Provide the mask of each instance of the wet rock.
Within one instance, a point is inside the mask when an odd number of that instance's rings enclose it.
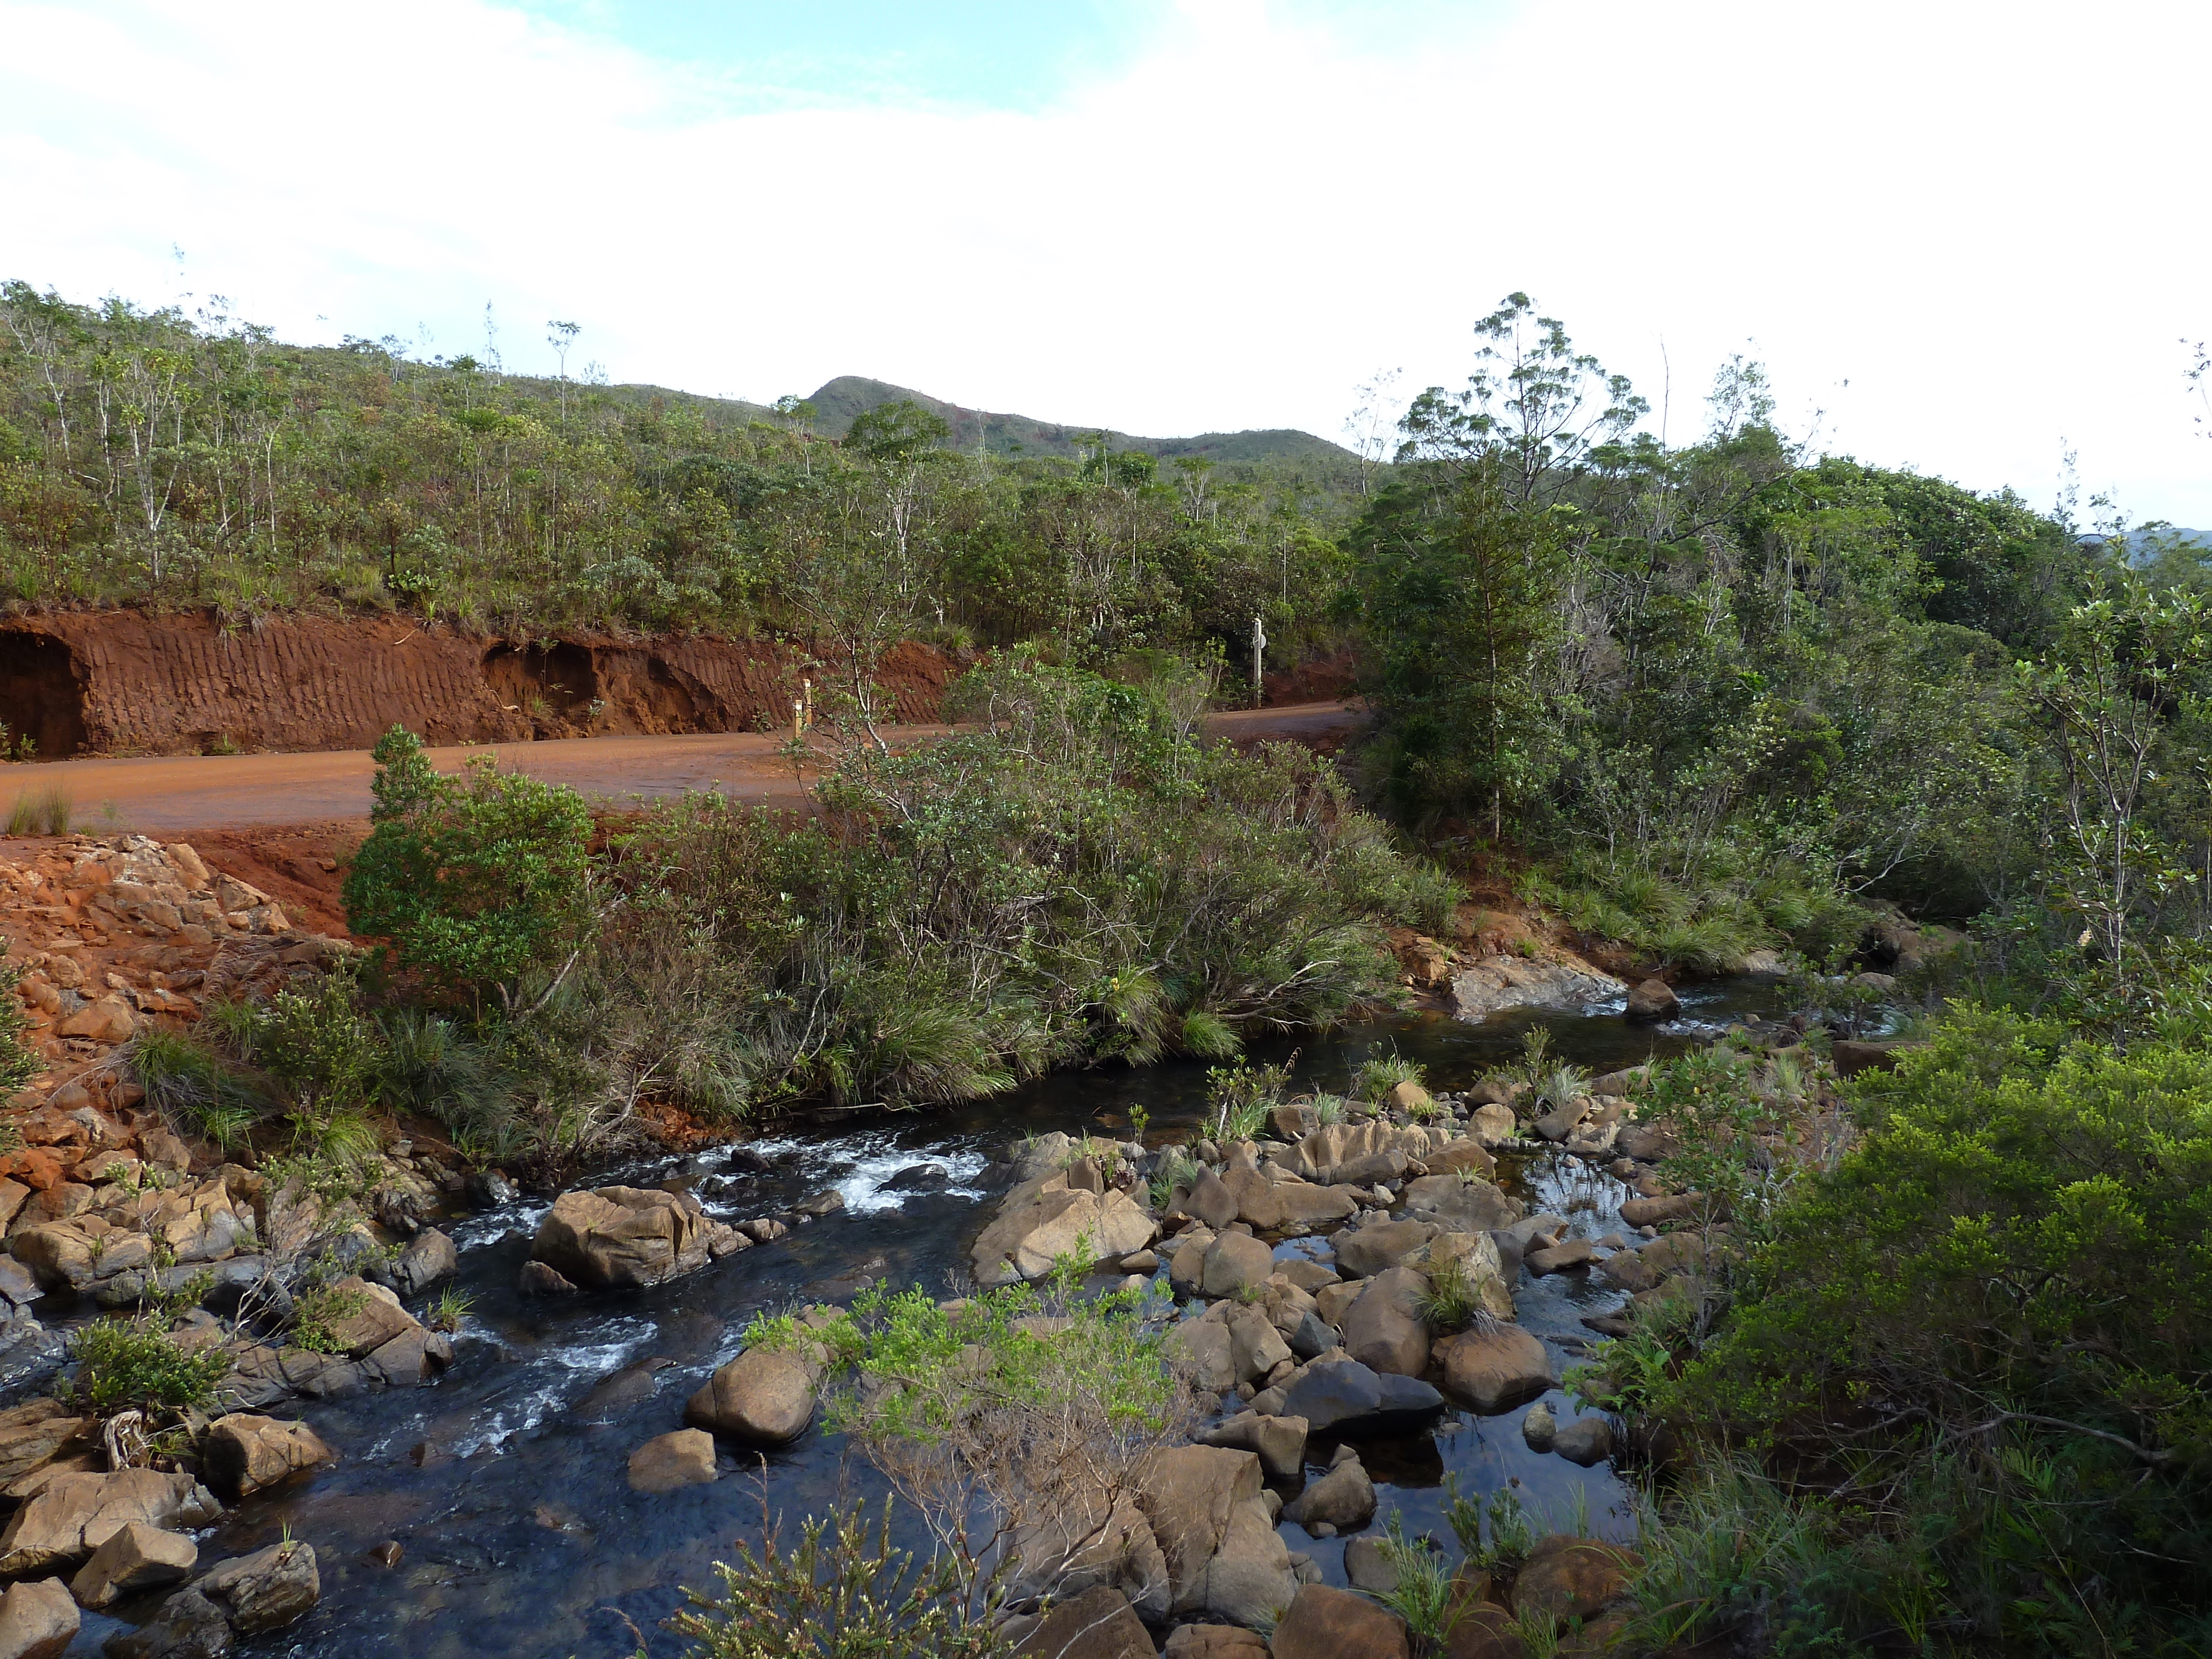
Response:
[[[1430,1346],[1429,1332],[1418,1310],[1419,1300],[1429,1287],[1423,1276],[1405,1267],[1391,1267],[1370,1279],[1340,1322],[1345,1348],[1354,1359],[1379,1373],[1417,1377],[1427,1366]]]
[[[191,1589],[223,1609],[232,1627],[240,1635],[253,1635],[284,1627],[305,1614],[319,1599],[319,1578],[315,1552],[308,1542],[292,1540],[274,1545],[250,1555],[222,1565],[198,1581]]]
[[[580,1288],[556,1269],[545,1263],[533,1260],[525,1263],[519,1274],[518,1291],[524,1296],[550,1296],[576,1294]]]
[[[532,1245],[532,1258],[551,1266],[576,1285],[594,1289],[639,1289],[696,1271],[709,1260],[707,1222],[695,1198],[651,1189],[610,1187],[562,1194],[541,1222]]]
[[[429,1229],[419,1234],[391,1267],[392,1287],[403,1298],[416,1296],[458,1271],[458,1252],[452,1238],[440,1230]]]
[[[1628,988],[1620,981],[1583,966],[1500,955],[1486,959],[1455,975],[1451,981],[1455,1011],[1462,1020],[1480,1020],[1504,1009],[1528,1006],[1578,1012],[1592,1004],[1622,995]]]
[[[1269,1479],[1291,1479],[1297,1475],[1303,1468],[1309,1430],[1305,1419],[1291,1416],[1267,1416],[1247,1410],[1202,1431],[1197,1437],[1199,1444],[1249,1451],[1259,1457],[1263,1474]]]
[[[1587,1265],[1598,1257],[1596,1244],[1588,1239],[1568,1239],[1555,1246],[1531,1252],[1524,1259],[1524,1264],[1532,1273],[1540,1276],[1560,1273]]]
[[[811,1218],[819,1219],[845,1209],[845,1201],[842,1193],[833,1188],[816,1194],[801,1200],[793,1207],[798,1213]]]
[[[1549,1451],[1553,1447],[1557,1433],[1556,1419],[1547,1405],[1540,1401],[1524,1415],[1522,1428],[1524,1441],[1532,1450],[1540,1453]]]
[[[131,1468],[107,1474],[87,1473],[60,1475],[15,1513],[0,1538],[0,1576],[17,1577],[79,1565],[112,1533],[133,1520],[159,1528],[201,1526],[218,1516],[222,1510],[215,1497],[189,1474]]]
[[[189,1577],[198,1560],[198,1548],[190,1536],[135,1522],[127,1523],[101,1544],[70,1583],[70,1589],[78,1602],[88,1608],[101,1609],[123,1595],[182,1581]],[[9,1650],[0,1643],[0,1656]]]
[[[1674,1018],[1680,1010],[1680,1000],[1673,988],[1659,978],[1650,977],[1638,983],[1629,994],[1626,1003],[1625,1018],[1631,1022],[1654,1023]]]
[[[50,1578],[13,1584],[0,1599],[0,1659],[58,1659],[78,1634],[81,1619],[76,1602],[59,1578]]]
[[[1157,1650],[1143,1622],[1120,1589],[1098,1583],[1055,1605],[1014,1650],[1024,1659],[1152,1659]]]
[[[1269,1644],[1273,1659],[1408,1659],[1411,1652],[1407,1627],[1399,1616],[1363,1595],[1320,1584],[1303,1585],[1277,1623]]]
[[[194,1586],[169,1597],[150,1622],[135,1630],[125,1630],[108,1638],[101,1650],[106,1659],[218,1659],[230,1651],[236,1637],[225,1611]]]
[[[655,1437],[636,1449],[628,1459],[627,1482],[632,1490],[649,1494],[664,1494],[690,1486],[711,1483],[717,1479],[714,1440],[709,1433],[695,1428],[678,1431]]]
[[[520,1195],[514,1182],[501,1171],[495,1170],[477,1173],[470,1178],[469,1194],[477,1203],[487,1207],[501,1207],[514,1203]]]
[[[1244,1290],[1263,1285],[1273,1272],[1273,1252],[1267,1243],[1248,1235],[1231,1233],[1218,1236],[1207,1249],[1204,1258],[1199,1286],[1209,1299],[1233,1296]]]
[[[1640,1564],[1640,1556],[1620,1547],[1568,1536],[1552,1536],[1538,1542],[1516,1579],[1513,1592],[1514,1611],[1526,1617],[1589,1620],[1629,1589],[1629,1571]]]
[[[1045,1276],[1060,1257],[1085,1253],[1091,1260],[1115,1259],[1147,1246],[1158,1233],[1157,1223],[1125,1193],[1115,1189],[1100,1194],[1069,1188],[1064,1175],[1054,1174],[1016,1188],[975,1242],[972,1253],[977,1282],[988,1286]]]
[[[1610,1421],[1601,1415],[1586,1414],[1559,1427],[1551,1449],[1559,1455],[1581,1466],[1590,1467],[1608,1459],[1613,1449],[1613,1437]]]
[[[951,1185],[951,1175],[946,1166],[938,1164],[921,1164],[899,1170],[883,1183],[883,1191],[922,1191],[940,1189]]]
[[[1311,1435],[1374,1434],[1421,1427],[1444,1408],[1444,1399],[1434,1388],[1413,1377],[1381,1374],[1355,1360],[1326,1356],[1304,1369],[1280,1389],[1276,1414],[1305,1419]]]
[[[1541,1341],[1518,1326],[1499,1323],[1488,1329],[1474,1328],[1451,1338],[1441,1345],[1446,1389],[1480,1413],[1496,1413],[1543,1394],[1556,1384],[1549,1358]]]
[[[1282,1519],[1305,1526],[1314,1536],[1327,1535],[1317,1529],[1324,1524],[1334,1534],[1363,1528],[1373,1517],[1377,1503],[1374,1485],[1356,1455],[1340,1458],[1322,1479],[1309,1482],[1303,1491],[1283,1508]]]
[[[203,1469],[209,1486],[231,1503],[274,1485],[301,1471],[335,1461],[335,1453],[302,1421],[284,1422],[251,1413],[234,1413],[210,1424],[202,1446]]]
[[[404,1547],[396,1540],[387,1539],[373,1547],[368,1553],[368,1559],[386,1568],[395,1568],[404,1557]]]
[[[774,1218],[763,1218],[736,1223],[736,1230],[757,1243],[769,1243],[786,1237],[790,1230],[786,1224]]]
[[[813,1366],[798,1354],[777,1350],[752,1348],[719,1368],[685,1404],[685,1424],[765,1447],[787,1444],[805,1431],[816,1409],[817,1374]]]

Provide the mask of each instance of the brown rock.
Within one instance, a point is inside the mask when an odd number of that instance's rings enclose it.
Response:
[[[222,1512],[218,1501],[190,1475],[133,1468],[106,1474],[77,1474],[60,1475],[15,1513],[0,1538],[0,1576],[23,1576],[81,1564],[115,1531],[135,1520],[159,1528],[202,1525]]]
[[[592,1289],[641,1288],[703,1267],[709,1258],[708,1224],[695,1199],[659,1190],[610,1187],[562,1194],[541,1222],[532,1249],[532,1258],[550,1266],[575,1285]]]
[[[0,1485],[13,1481],[50,1462],[73,1440],[94,1426],[94,1419],[79,1416],[51,1397],[39,1397],[0,1412]]]
[[[1674,989],[1662,980],[1652,976],[1640,982],[1630,993],[1626,1000],[1625,1018],[1633,1022],[1656,1023],[1672,1018],[1680,1011],[1680,1002]]]
[[[137,1018],[128,1001],[118,994],[109,994],[65,1018],[56,1029],[59,1036],[84,1038],[112,1045],[127,1040],[136,1028]]]
[[[1348,1591],[1311,1583],[1302,1586],[1275,1627],[1270,1644],[1273,1659],[1411,1659],[1407,1629],[1402,1619],[1368,1598]]]
[[[335,1455],[303,1421],[281,1422],[264,1416],[240,1413],[226,1415],[210,1425],[202,1448],[204,1472],[211,1488],[232,1503],[305,1470],[335,1460]]]
[[[1154,1659],[1157,1650],[1149,1633],[1121,1590],[1100,1583],[1054,1606],[1041,1622],[1014,1650],[1024,1659]]]
[[[0,1601],[0,1659],[57,1659],[70,1644],[80,1629],[81,1617],[75,1599],[58,1577],[10,1585]]]
[[[816,1373],[799,1355],[778,1350],[750,1348],[720,1368],[687,1401],[684,1420],[691,1426],[769,1447],[790,1443],[805,1431],[816,1410]]]
[[[150,1622],[134,1630],[127,1628],[108,1638],[101,1650],[106,1659],[212,1659],[229,1652],[236,1637],[225,1610],[193,1585],[169,1596]]]
[[[1892,1042],[1846,1040],[1838,1040],[1832,1045],[1832,1059],[1838,1076],[1850,1079],[1868,1071],[1895,1069],[1898,1060],[1898,1050],[1902,1045]]]
[[[1470,1329],[1441,1344],[1445,1389],[1482,1413],[1496,1413],[1541,1395],[1555,1384],[1550,1361],[1542,1342],[1519,1326],[1500,1323],[1487,1330]]]
[[[1426,1279],[1406,1267],[1391,1267],[1370,1279],[1340,1322],[1346,1352],[1376,1372],[1417,1377],[1427,1367],[1430,1346],[1429,1333],[1418,1311],[1418,1300],[1428,1289]]]
[[[579,1287],[550,1265],[532,1260],[525,1263],[519,1274],[518,1291],[526,1297],[576,1294]]]
[[[1347,1277],[1364,1278],[1404,1262],[1419,1254],[1436,1234],[1436,1227],[1414,1220],[1373,1222],[1354,1231],[1339,1233],[1331,1240],[1340,1272]]]
[[[1482,1603],[1462,1608],[1449,1632],[1441,1659],[1528,1659],[1528,1650],[1510,1613],[1494,1604]]]
[[[1628,1589],[1630,1571],[1642,1563],[1639,1556],[1623,1547],[1576,1537],[1555,1536],[1539,1541],[1518,1575],[1513,1587],[1514,1608],[1520,1615],[1589,1621]]]
[[[1639,1198],[1628,1200],[1621,1206],[1620,1215],[1624,1223],[1632,1227],[1654,1226],[1673,1221],[1689,1218],[1700,1213],[1705,1206],[1703,1195],[1695,1194],[1676,1194],[1654,1198]]]
[[[329,1289],[337,1305],[349,1307],[351,1310],[328,1322],[330,1333],[340,1352],[356,1359],[370,1353],[395,1339],[422,1328],[418,1322],[401,1306],[397,1297],[391,1291],[353,1275],[334,1282]]]
[[[1271,1659],[1267,1640],[1255,1632],[1234,1626],[1195,1624],[1179,1626],[1169,1634],[1162,1659]]]
[[[1231,1233],[1218,1236],[1206,1251],[1201,1271],[1200,1291],[1211,1299],[1231,1296],[1246,1288],[1263,1285],[1273,1271],[1273,1252],[1265,1242],[1243,1234]]]
[[[1435,1101],[1429,1091],[1418,1082],[1406,1080],[1395,1085],[1384,1097],[1384,1105],[1402,1113],[1416,1113],[1432,1106]]]
[[[711,1483],[718,1478],[713,1436],[696,1428],[677,1431],[649,1440],[632,1453],[627,1465],[627,1481],[632,1490],[650,1494],[664,1494],[689,1486]]]
[[[256,1634],[288,1626],[313,1607],[319,1597],[319,1577],[313,1547],[302,1540],[283,1542],[220,1565],[198,1582],[193,1589],[226,1609],[231,1625],[242,1635]]]
[[[1532,1273],[1540,1276],[1564,1272],[1586,1265],[1598,1257],[1597,1247],[1591,1241],[1577,1238],[1565,1240],[1556,1246],[1531,1252],[1523,1256],[1524,1264]]]
[[[70,1590],[83,1607],[96,1609],[104,1607],[125,1595],[186,1579],[198,1562],[197,1545],[186,1534],[130,1522],[104,1541],[71,1581]],[[0,1644],[0,1656],[8,1652],[4,1644]]]

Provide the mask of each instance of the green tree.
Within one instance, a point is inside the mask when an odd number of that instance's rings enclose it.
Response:
[[[575,791],[500,770],[490,755],[472,757],[459,777],[434,773],[418,738],[396,726],[376,745],[371,833],[358,854],[343,889],[349,924],[357,933],[385,940],[398,964],[453,992],[476,994],[492,988],[512,1013],[522,976],[575,948],[590,915],[590,809]]]

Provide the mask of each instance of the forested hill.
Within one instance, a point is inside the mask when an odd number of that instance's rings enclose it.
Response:
[[[810,398],[817,428],[829,436],[842,437],[854,419],[865,411],[899,401],[912,402],[947,422],[951,447],[1002,454],[1036,454],[1074,458],[1097,444],[1101,434],[1097,428],[1049,422],[1030,416],[967,409],[921,392],[860,376],[844,375],[828,381]],[[1293,460],[1357,469],[1359,458],[1340,447],[1298,429],[1276,428],[1151,439],[1107,430],[1102,436],[1113,450],[1144,453],[1164,460],[1188,457],[1232,462]]]

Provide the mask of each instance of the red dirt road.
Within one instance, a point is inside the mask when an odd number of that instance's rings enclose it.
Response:
[[[374,763],[365,750],[228,756],[86,760],[8,767],[0,777],[0,811],[14,802],[9,789],[40,795],[57,787],[73,800],[77,828],[94,835],[110,828],[156,833],[367,821]],[[430,752],[440,770],[455,770],[467,754],[494,752],[501,765],[607,799],[657,799],[714,787],[743,799],[799,805],[805,791],[775,753],[778,739],[757,734],[708,734],[652,737],[603,737],[436,749]],[[1365,723],[1358,706],[1334,702],[1215,714],[1206,720],[1207,732],[1241,745],[1273,738],[1331,750]],[[945,736],[949,726],[918,726],[888,729],[895,744]]]

